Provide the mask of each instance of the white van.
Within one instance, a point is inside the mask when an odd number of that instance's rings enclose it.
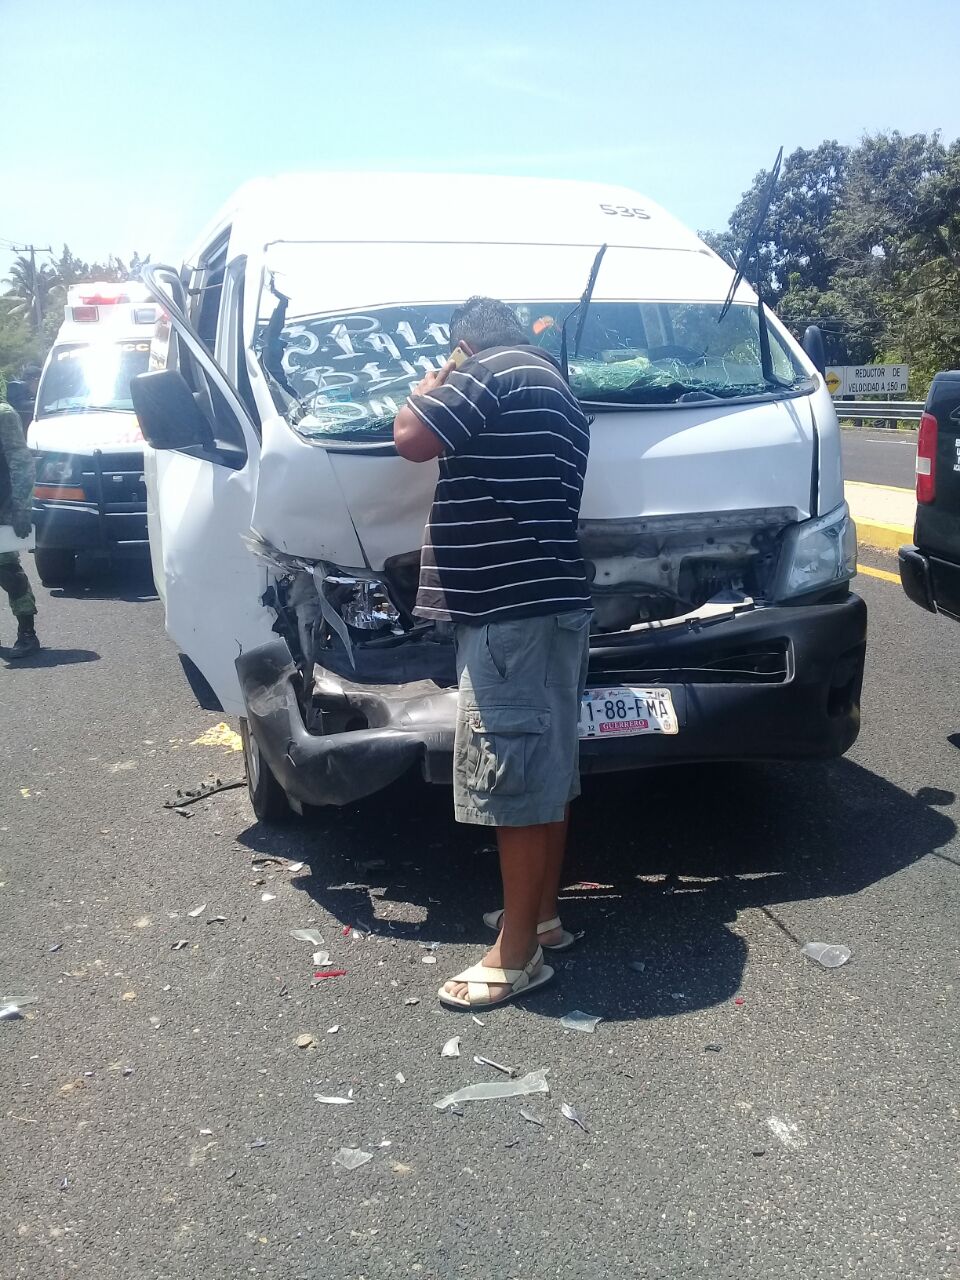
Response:
[[[643,196],[621,188],[571,182],[457,176],[329,173],[257,181],[240,190],[179,270],[149,265],[143,276],[164,310],[150,372],[134,380],[133,397],[145,436],[151,549],[168,625],[203,704],[240,717],[251,797],[258,817],[273,817],[308,804],[344,804],[374,793],[411,768],[438,783],[450,779],[456,676],[450,628],[413,618],[421,538],[436,479],[435,466],[407,464],[394,450],[391,421],[412,384],[447,358],[450,311],[473,293],[500,297],[514,305],[532,343],[558,353],[563,321],[582,295],[600,244],[607,244],[589,306],[567,327],[571,384],[593,421],[580,534],[594,599],[590,684],[604,690],[657,692],[670,717],[632,718],[595,737],[584,722],[581,752],[584,773],[685,761],[831,757],[845,752],[857,736],[866,633],[866,607],[848,588],[856,569],[856,534],[844,502],[837,417],[817,366],[772,314],[762,326],[756,296],[742,283],[720,322],[732,270],[691,232]]]
[[[148,367],[151,341],[160,312],[141,282],[122,282],[90,282],[69,287],[63,323],[42,370],[34,416],[27,433],[28,444],[35,451],[37,476],[33,507],[36,536],[36,566],[44,586],[63,585],[73,577],[78,552],[114,559],[147,555],[146,499],[143,472],[143,441],[130,396],[130,380]]]

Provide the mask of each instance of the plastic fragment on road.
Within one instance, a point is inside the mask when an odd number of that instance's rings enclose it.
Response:
[[[63,942],[56,942],[58,943],[51,944],[48,949],[48,953],[54,953],[59,951],[63,946]]]
[[[851,958],[852,953],[849,948],[841,944],[830,944],[819,942],[809,942],[801,948],[802,953],[825,968],[832,969],[840,967]]]
[[[345,976],[347,971],[344,969],[329,969],[325,970],[318,970],[313,973],[313,980],[317,981]]]
[[[549,1093],[549,1085],[546,1078],[547,1069],[537,1069],[517,1080],[509,1080],[479,1083],[466,1086],[435,1101],[434,1106],[442,1110],[463,1102],[503,1099],[540,1093]]]
[[[447,1041],[443,1046],[441,1050],[441,1057],[446,1058],[460,1058],[461,1041],[459,1036],[454,1036]]]
[[[303,1049],[309,1048],[315,1044],[313,1035],[309,1033],[305,1033],[299,1036],[298,1036],[295,1042],[296,1047]]]
[[[477,1026],[483,1027],[485,1024],[480,1018],[475,1015],[472,1015],[472,1020]]]
[[[193,814],[192,810],[181,807],[176,807],[175,812],[180,816],[187,819],[192,818]]]
[[[323,945],[324,939],[318,929],[309,928],[297,928],[290,931],[290,935],[294,940],[306,942],[318,947]]]
[[[707,1043],[704,1047],[704,1051],[718,1053],[722,1051],[722,1044],[713,1042],[711,1043]]]
[[[297,872],[303,869],[305,863],[302,861],[298,861],[287,864],[286,869],[291,872]]]
[[[602,1020],[600,1016],[589,1015],[580,1010],[574,1010],[562,1016],[560,1024],[564,1029],[593,1033],[598,1023]]]
[[[636,972],[643,974],[646,968],[646,963],[643,961],[629,961],[629,967]]]
[[[331,961],[329,950],[321,950],[312,953],[312,961],[315,966],[322,967],[330,965]]]
[[[420,997],[409,997],[405,999],[404,1004],[407,1006],[412,1006],[416,1005],[420,1003]]]
[[[340,1024],[335,1024],[327,1028],[326,1034],[337,1034],[340,1029]]]
[[[737,1006],[743,1006],[745,1003],[745,998],[740,996],[739,996],[734,999],[734,1004]]]
[[[23,1017],[21,1005],[15,1002],[4,1003],[0,1009],[0,1020],[16,1020]]]
[[[214,915],[216,916],[209,917],[206,922],[207,924],[222,923],[226,922],[226,917],[222,915]]]
[[[262,903],[266,903],[276,899],[276,895],[268,892],[263,892],[261,895],[260,900]]]
[[[265,1138],[261,1137],[250,1142],[249,1145],[250,1149],[260,1149],[265,1147],[269,1144]]]
[[[437,957],[432,954],[427,954],[421,957],[421,963],[431,965],[437,963]]]
[[[488,1066],[506,1075],[512,1079],[516,1078],[519,1074],[518,1069],[502,1064],[498,1063],[484,1056],[475,1055],[473,1060],[476,1065]]]
[[[353,1105],[355,1099],[341,1096],[334,1096],[314,1094],[314,1101],[328,1105]]]
[[[398,1072],[395,1074],[395,1078],[398,1083],[402,1085],[406,1083],[406,1078],[402,1072]]]
[[[520,1114],[522,1119],[529,1123],[539,1127],[544,1127],[544,1120],[534,1112],[526,1107],[521,1107]]]
[[[189,939],[180,939],[171,945],[171,950],[178,951],[189,945]]]
[[[352,1171],[364,1165],[373,1159],[373,1154],[359,1149],[342,1147],[333,1158],[332,1165],[341,1167],[348,1171]]]
[[[577,1109],[565,1102],[561,1105],[561,1112],[563,1116],[582,1129],[586,1133],[590,1132]]]
[[[187,913],[190,918],[198,918],[206,909],[207,904],[205,902]]]

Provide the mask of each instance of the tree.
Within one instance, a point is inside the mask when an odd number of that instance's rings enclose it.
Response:
[[[21,315],[28,320],[35,333],[39,330],[50,302],[54,301],[61,285],[53,268],[47,264],[37,263],[27,256],[20,255],[15,258],[6,282],[9,286],[8,295],[13,300],[10,309],[12,314]]]

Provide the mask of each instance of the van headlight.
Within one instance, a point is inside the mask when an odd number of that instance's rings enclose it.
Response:
[[[850,516],[847,504],[843,504],[826,515],[793,525],[785,533],[773,597],[779,601],[802,595],[850,580],[857,573],[857,536],[855,523]]]
[[[40,456],[36,470],[36,477],[37,483],[53,485],[68,485],[78,481],[77,467],[74,459],[68,456],[52,456],[46,457]]]
[[[383,583],[375,579],[358,579],[349,575],[333,572],[322,577],[321,599],[329,603],[348,627],[363,631],[379,631],[386,627],[397,627],[400,622],[400,613],[393,604]]]

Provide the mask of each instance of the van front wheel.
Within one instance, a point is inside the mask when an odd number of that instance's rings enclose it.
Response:
[[[249,799],[258,821],[279,823],[290,820],[292,811],[286,794],[264,758],[254,735],[250,730],[247,720],[240,719],[240,727]]]

